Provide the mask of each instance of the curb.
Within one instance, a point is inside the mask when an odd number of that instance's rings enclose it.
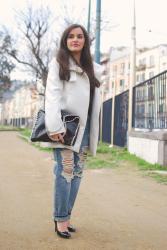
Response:
[[[31,142],[30,138],[19,133],[18,136],[25,139],[30,143],[31,143]]]
[[[11,132],[15,131],[19,132],[21,130],[13,129],[0,129],[0,133],[1,131],[4,132]]]
[[[163,175],[167,176],[167,169],[166,171],[164,170],[152,170],[148,171],[148,173],[152,173],[155,174],[153,173]]]

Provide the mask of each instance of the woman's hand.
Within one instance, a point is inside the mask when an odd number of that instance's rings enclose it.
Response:
[[[59,134],[50,135],[50,138],[55,141],[59,142],[60,141],[62,143],[64,143],[63,135],[61,133]]]

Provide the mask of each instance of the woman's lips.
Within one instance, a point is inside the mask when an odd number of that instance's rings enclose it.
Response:
[[[72,44],[73,47],[79,47],[79,44]]]

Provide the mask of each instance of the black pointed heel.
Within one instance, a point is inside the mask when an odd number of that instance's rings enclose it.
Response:
[[[63,238],[68,239],[71,237],[71,234],[67,231],[62,232],[58,230],[57,225],[57,221],[54,221],[55,225],[55,231],[59,237]]]
[[[76,228],[75,228],[71,225],[69,226],[68,227],[69,232],[76,232]]]

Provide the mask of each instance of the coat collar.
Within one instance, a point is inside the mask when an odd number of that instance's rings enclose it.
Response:
[[[83,72],[82,68],[78,66],[72,58],[69,58],[69,68],[72,74],[71,73],[70,81],[76,81],[76,73],[83,74]],[[99,64],[98,64],[95,62],[93,62],[94,72],[96,77],[99,81],[101,84],[101,79],[104,68]]]
[[[79,74],[83,73],[83,69],[77,65],[73,59],[71,58],[69,58],[69,67],[70,71],[75,71],[77,73],[81,73]]]

